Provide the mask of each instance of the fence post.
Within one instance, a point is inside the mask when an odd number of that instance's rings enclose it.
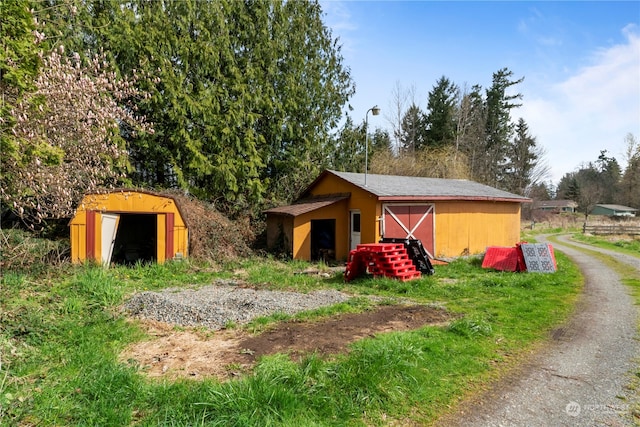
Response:
[[[583,224],[583,234],[586,234],[586,227],[587,225],[585,221]]]

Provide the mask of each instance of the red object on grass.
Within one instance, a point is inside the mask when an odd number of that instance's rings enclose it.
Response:
[[[523,254],[518,244],[516,247],[488,247],[485,254],[482,265],[483,268],[491,268],[495,270],[517,272],[526,270],[526,266]]]
[[[409,257],[404,244],[399,244],[377,243],[378,244],[359,244],[355,250],[350,251],[344,275],[345,281],[349,281],[359,276],[368,272],[375,277],[389,277],[404,281],[421,277],[421,272],[417,270],[413,262]]]

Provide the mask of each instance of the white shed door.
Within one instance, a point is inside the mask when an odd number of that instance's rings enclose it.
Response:
[[[101,250],[102,264],[108,267],[110,263],[113,252],[119,219],[119,215],[115,214],[109,214],[103,213],[101,216]]]

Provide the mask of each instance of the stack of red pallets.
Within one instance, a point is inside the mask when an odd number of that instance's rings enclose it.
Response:
[[[358,244],[355,250],[350,251],[345,272],[345,280],[349,281],[367,272],[371,274],[375,277],[387,277],[405,281],[421,277],[421,273],[416,268],[413,262],[410,258],[404,245],[402,244],[376,243],[372,244]]]

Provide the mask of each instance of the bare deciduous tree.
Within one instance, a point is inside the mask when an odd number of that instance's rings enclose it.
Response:
[[[402,123],[407,111],[411,105],[416,105],[416,89],[414,84],[408,88],[403,88],[400,82],[397,81],[392,91],[390,104],[388,109],[389,113],[384,113],[384,116],[391,126],[392,132],[392,136],[394,143],[396,152],[398,152],[401,144],[402,128]]]

